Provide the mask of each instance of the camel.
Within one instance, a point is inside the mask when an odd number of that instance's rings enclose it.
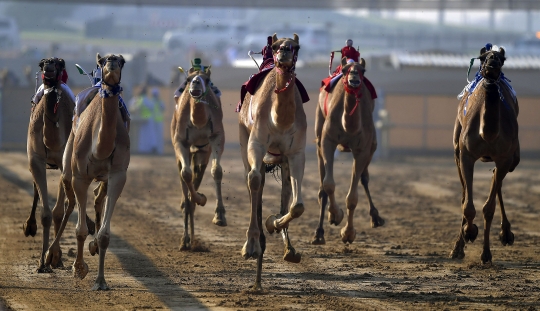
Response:
[[[24,236],[36,236],[37,228],[35,215],[38,202],[41,198],[42,205],[41,214],[41,223],[43,227],[42,251],[39,263],[38,273],[52,273],[51,263],[45,261],[45,255],[48,248],[51,222],[54,221],[54,230],[57,235],[64,212],[65,193],[60,181],[57,196],[57,200],[52,211],[49,206],[46,173],[46,169],[59,169],[63,172],[62,158],[72,125],[73,110],[75,105],[71,97],[64,94],[60,77],[65,67],[65,60],[57,58],[50,58],[39,61],[44,85],[44,94],[38,102],[33,104],[30,119],[27,140],[27,151],[30,169],[33,179],[34,198],[30,215],[23,225]],[[52,267],[54,268],[62,266],[60,251],[58,257]],[[89,225],[93,225],[91,220],[87,219]]]
[[[352,152],[354,159],[350,188],[346,198],[347,222],[340,232],[341,238],[344,243],[352,243],[357,235],[353,225],[354,211],[358,202],[358,183],[360,179],[369,203],[369,214],[371,218],[371,227],[375,228],[383,225],[384,223],[372,201],[371,195],[368,187],[369,179],[368,167],[377,146],[376,135],[373,119],[374,101],[370,90],[364,82],[365,61],[362,57],[359,63],[343,57],[341,61],[343,75],[334,87],[333,91],[329,94],[323,86],[320,91],[318,104],[316,110],[315,130],[320,179],[320,186],[318,195],[320,207],[320,220],[311,244],[325,244],[323,224],[325,208],[330,200],[328,219],[331,224],[339,225],[344,217],[343,211],[338,208],[335,198],[335,185],[333,174],[334,153],[337,147],[340,151]]]
[[[261,280],[262,264],[266,243],[262,225],[262,197],[265,180],[265,164],[273,165],[280,164],[282,171],[282,190],[280,214],[268,216],[265,225],[269,233],[281,232],[285,245],[284,260],[295,263],[301,262],[301,255],[292,247],[288,233],[288,225],[292,220],[301,216],[304,210],[301,190],[305,161],[306,130],[307,126],[301,95],[295,82],[295,65],[300,47],[298,34],[294,34],[294,38],[284,38],[278,39],[275,33],[272,38],[272,48],[276,65],[259,83],[254,94],[245,97],[239,115],[239,136],[242,158],[245,169],[245,175],[250,198],[251,213],[249,227],[246,234],[247,240],[242,249],[242,257],[257,259],[256,281],[252,289],[256,291],[262,291]]]
[[[223,122],[223,114],[219,97],[211,90],[210,83],[211,72],[210,67],[204,68],[198,67],[198,69],[190,68],[187,78],[187,88],[179,96],[175,96],[176,106],[171,125],[171,135],[180,177],[183,199],[181,205],[184,215],[184,230],[180,250],[190,250],[194,245],[194,213],[196,204],[204,206],[207,200],[205,195],[197,192],[200,185],[210,157],[212,158],[212,164],[211,173],[215,183],[216,201],[215,215],[213,219],[214,224],[220,226],[227,226],[221,190],[221,183],[223,174],[220,160],[224,149],[225,137]],[[187,232],[191,226],[191,233]]]
[[[495,164],[489,195],[483,207],[484,225],[484,239],[481,260],[484,264],[492,261],[492,255],[490,250],[489,233],[496,206],[495,196],[498,196],[502,216],[501,231],[499,235],[500,240],[503,245],[512,245],[514,241],[514,235],[511,231],[511,227],[505,212],[501,189],[503,180],[507,174],[515,169],[520,160],[517,117],[519,112],[518,103],[501,71],[505,60],[505,50],[500,47],[497,51],[488,44],[488,49],[482,47],[479,58],[481,62],[479,73],[483,79],[479,81],[475,89],[464,95],[459,103],[457,117],[455,122],[453,142],[454,146],[454,156],[462,187],[462,221],[459,235],[449,256],[454,259],[461,259],[465,257],[464,248],[466,242],[473,242],[478,234],[478,227],[473,223],[476,213],[473,201],[473,182],[474,164],[479,159],[483,162],[494,162]]]
[[[122,55],[109,54],[103,57],[98,53],[96,58],[98,66],[102,69],[102,80],[99,89],[99,95],[95,95],[86,109],[75,117],[63,160],[64,170],[62,180],[69,202],[55,244],[59,238],[74,208],[75,199],[79,206],[78,221],[76,226],[77,246],[77,254],[73,267],[74,276],[82,279],[88,274],[88,267],[83,258],[83,251],[84,243],[89,232],[87,225],[81,215],[86,215],[86,207],[88,187],[92,181],[101,182],[95,190],[96,228],[97,233],[89,245],[91,255],[99,254],[99,261],[98,274],[92,290],[109,290],[104,275],[104,266],[105,256],[110,240],[110,223],[114,210],[115,205],[122,191],[126,181],[126,175],[130,160],[129,118],[121,114],[121,109],[126,109],[120,97],[122,90],[120,84],[122,71],[125,61]],[[58,251],[51,246],[48,256],[55,258]]]

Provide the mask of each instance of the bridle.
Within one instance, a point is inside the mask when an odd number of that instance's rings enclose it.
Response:
[[[353,87],[349,86],[348,81],[348,77],[350,73],[354,66],[353,64],[348,70],[346,75],[343,75],[343,82],[345,91],[349,94],[354,94],[355,98],[355,105],[349,114],[351,117],[359,105],[359,103],[361,98],[363,94],[361,91],[362,83],[364,78],[363,74],[360,79],[360,83],[357,87]]]
[[[120,86],[120,82],[117,83],[119,84],[113,85],[109,84],[102,78],[101,83],[101,86],[99,90],[99,94],[101,98],[106,98],[116,96],[120,94],[123,90],[124,89]],[[104,67],[107,62],[111,62],[114,60],[105,59],[107,60],[103,61],[103,58],[99,61],[102,73],[104,73],[103,67]],[[119,64],[120,68],[122,68],[123,64],[121,60],[116,60]],[[121,79],[121,71],[120,73],[120,81]],[[103,78],[106,75],[102,74]],[[105,86],[107,87],[109,88],[105,88]],[[119,102],[119,106],[121,105]]]
[[[197,103],[201,102],[207,104],[207,101],[201,100],[207,95],[208,91],[208,89],[204,80],[198,73],[191,81],[190,83],[190,87],[188,91],[191,98],[192,97],[195,101]],[[196,96],[194,96],[191,92],[195,80],[199,81],[202,86],[203,91],[202,92],[200,95]]]
[[[296,75],[295,70],[295,66],[297,61],[298,53],[298,49],[293,48],[291,43],[288,47],[293,54],[292,66],[286,71],[284,71],[278,67],[276,66],[276,70],[277,74],[281,75],[290,74],[289,80],[288,80],[283,88],[279,89],[277,88],[277,84],[274,92],[277,94],[284,92],[290,86],[294,84],[294,80]],[[275,65],[278,61],[277,57],[280,52],[285,51],[283,50],[287,47],[284,43],[279,46],[279,47],[278,51],[273,55]]]

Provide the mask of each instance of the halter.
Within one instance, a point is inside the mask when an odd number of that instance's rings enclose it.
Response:
[[[283,75],[286,73],[291,73],[291,76],[285,85],[286,86],[281,89],[277,89],[277,85],[274,91],[277,95],[278,94],[285,91],[289,86],[293,84],[292,82],[296,75],[295,72],[295,67],[297,60],[298,54],[298,50],[293,48],[291,43],[288,48],[292,51],[293,55],[292,65],[289,70],[285,72],[278,67],[277,66],[275,67],[278,74]],[[278,63],[277,56],[279,53],[279,49],[278,52],[273,55],[274,63],[276,64]],[[280,47],[286,47],[285,43],[281,43]]]
[[[106,98],[115,96],[119,95],[122,91],[123,90],[119,83],[116,85],[110,85],[106,83],[106,82],[102,80],[101,83],[101,87],[99,90],[99,94],[101,98]],[[104,88],[104,85],[107,86],[112,89],[108,89]]]
[[[190,88],[191,90],[192,85],[195,80],[195,79],[199,80],[202,86],[203,90],[202,94],[198,96],[193,96],[190,91],[190,90],[188,90],[190,97],[191,97],[196,100],[194,101],[197,103],[201,102],[202,103],[208,104],[208,102],[207,101],[203,101],[202,98],[203,98],[207,95],[208,91],[208,90],[204,81],[199,75],[196,75],[190,84]]]
[[[54,58],[50,58],[43,62],[43,67],[50,64],[54,64],[55,70],[56,70],[56,74],[55,76],[50,78],[45,76],[43,69],[42,68],[41,77],[44,85],[49,86],[55,86],[60,79],[62,74],[62,70],[61,69]]]
[[[349,74],[353,67],[354,66],[351,66],[348,71],[346,75],[344,75],[344,77],[343,82],[345,91],[349,94],[354,94],[355,96],[355,105],[349,114],[351,117],[359,105],[359,103],[361,98],[363,94],[364,93],[360,92],[362,86],[363,76],[360,80],[360,84],[356,87],[350,87],[348,84],[348,78]]]

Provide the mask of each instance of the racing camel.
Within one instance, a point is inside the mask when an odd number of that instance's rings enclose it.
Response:
[[[251,210],[249,227],[246,234],[247,240],[242,249],[242,257],[257,259],[256,281],[252,290],[262,291],[261,280],[262,264],[266,243],[262,221],[262,197],[265,178],[265,164],[280,164],[282,168],[282,193],[280,214],[268,216],[265,225],[269,233],[282,232],[285,248],[284,260],[295,263],[300,262],[301,256],[291,245],[288,234],[288,225],[294,219],[302,215],[304,208],[301,190],[305,161],[306,128],[307,126],[302,97],[296,82],[295,65],[300,47],[298,35],[294,34],[294,38],[284,38],[278,39],[275,33],[272,38],[272,47],[275,63],[273,68],[260,80],[253,95],[245,97],[239,113],[239,137],[241,148],[241,154],[245,169],[245,176],[249,193]]]
[[[220,159],[224,149],[225,135],[222,121],[223,115],[220,100],[211,88],[210,79],[211,72],[209,67],[196,66],[188,71],[186,88],[179,94],[175,94],[176,106],[171,125],[171,135],[180,177],[183,198],[181,206],[184,213],[184,230],[180,250],[190,250],[194,245],[194,213],[196,204],[204,206],[207,200],[205,195],[197,192],[200,185],[210,157],[212,158],[212,164],[211,173],[215,183],[216,199],[215,217],[212,222],[219,226],[226,226],[225,210],[221,192],[221,184],[223,173],[220,163]],[[191,232],[187,232],[190,226]]]
[[[320,179],[320,186],[318,195],[320,207],[320,220],[312,244],[325,244],[323,224],[325,207],[330,200],[328,220],[331,224],[339,225],[344,217],[343,211],[338,208],[335,198],[335,182],[333,176],[334,153],[337,148],[342,151],[352,152],[354,158],[351,183],[346,200],[347,216],[347,222],[340,232],[343,243],[352,243],[355,239],[356,233],[353,223],[354,211],[358,202],[358,181],[360,180],[365,191],[369,204],[369,214],[371,218],[371,224],[373,228],[382,226],[384,222],[373,203],[368,186],[369,179],[368,166],[377,147],[376,135],[373,118],[375,92],[370,83],[368,88],[364,75],[365,69],[365,61],[362,57],[358,63],[343,56],[341,61],[342,75],[330,93],[322,86],[319,96],[319,100],[316,110],[315,130]]]
[[[501,71],[505,60],[505,52],[503,48],[496,49],[489,44],[480,50],[481,67],[474,82],[475,88],[468,86],[468,90],[461,99],[455,124],[453,141],[455,154],[455,159],[462,187],[462,222],[459,235],[450,256],[454,258],[462,259],[465,255],[464,250],[465,242],[473,242],[478,236],[478,227],[473,223],[476,213],[473,201],[473,175],[475,162],[479,159],[483,162],[494,162],[495,164],[489,195],[483,207],[484,225],[484,239],[481,259],[483,263],[491,262],[492,258],[490,247],[489,233],[496,206],[495,196],[498,196],[502,217],[501,230],[499,238],[503,245],[513,245],[514,238],[504,207],[501,188],[504,177],[516,168],[520,160],[517,117],[519,112],[517,97]]]
[[[58,189],[57,200],[52,211],[49,206],[46,173],[46,169],[59,169],[63,172],[62,158],[72,125],[72,119],[75,103],[62,84],[61,77],[65,67],[65,60],[58,58],[43,59],[39,62],[43,83],[43,96],[33,104],[29,124],[27,140],[27,151],[30,169],[33,179],[34,197],[31,212],[23,227],[25,236],[35,236],[37,229],[35,214],[38,201],[41,199],[42,204],[41,217],[41,222],[43,226],[42,251],[37,272],[42,273],[52,273],[50,262],[45,261],[45,255],[49,245],[50,226],[53,220],[55,233],[57,235],[64,212],[65,194],[61,181]],[[61,253],[59,253],[57,261],[52,264],[53,269],[62,265]],[[93,222],[87,217],[88,225],[93,227]]]
[[[97,220],[96,225],[97,233],[93,241],[89,245],[90,254],[99,253],[99,262],[98,275],[92,290],[105,290],[109,289],[104,276],[105,254],[110,241],[110,223],[114,210],[115,205],[122,191],[126,181],[126,175],[130,160],[129,116],[120,95],[122,91],[120,84],[122,71],[125,61],[122,55],[110,54],[102,57],[97,53],[97,63],[102,72],[102,81],[98,87],[98,92],[84,111],[78,111],[74,121],[74,125],[67,144],[63,160],[65,169],[62,178],[63,184],[70,203],[62,221],[61,234],[74,207],[75,197],[79,207],[78,220],[76,228],[77,244],[77,256],[73,265],[74,276],[82,279],[88,274],[88,267],[83,258],[83,247],[89,230],[81,215],[86,215],[87,191],[92,181],[99,181],[100,185],[95,190],[96,214]]]

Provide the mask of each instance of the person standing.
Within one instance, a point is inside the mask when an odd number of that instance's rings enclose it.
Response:
[[[163,154],[164,142],[163,132],[164,130],[163,126],[165,105],[164,104],[160,97],[159,88],[152,88],[152,95],[150,99],[152,103],[152,117],[153,125],[155,130],[154,145],[155,149],[155,153],[159,154]]]
[[[133,121],[139,124],[138,129],[138,148],[137,152],[142,153],[151,153],[156,151],[155,137],[157,136],[153,120],[153,103],[147,95],[148,91],[147,87],[143,86],[137,96],[132,99],[129,105]]]

